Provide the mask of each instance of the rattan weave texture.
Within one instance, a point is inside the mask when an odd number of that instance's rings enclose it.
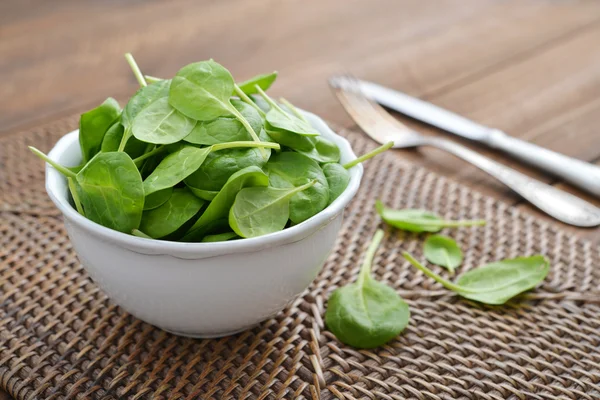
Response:
[[[598,246],[585,242],[548,224],[454,182],[403,162],[400,154],[388,153],[368,162],[362,188],[346,212],[345,223],[334,250],[316,281],[291,307],[253,329],[231,337],[212,340],[194,340],[174,336],[135,319],[110,302],[83,271],[67,237],[60,216],[44,192],[43,164],[26,150],[27,143],[48,151],[60,136],[77,125],[76,116],[0,140],[0,386],[18,399],[270,399],[282,398],[455,399],[600,399],[600,254]],[[485,306],[456,297],[413,268],[400,256],[403,248],[421,257],[422,236],[403,234],[389,228],[374,263],[376,277],[393,285],[409,303],[412,315],[410,324],[403,334],[383,348],[361,352],[340,344],[324,327],[323,316],[327,297],[332,290],[355,278],[363,251],[380,222],[372,207],[378,197],[393,207],[423,207],[452,218],[487,218],[488,226],[448,231],[465,249],[465,261],[460,271],[500,258],[543,252],[552,262],[551,274],[540,288],[504,306]],[[344,132],[359,153],[375,146],[358,133]]]

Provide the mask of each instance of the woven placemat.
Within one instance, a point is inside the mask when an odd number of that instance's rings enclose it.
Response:
[[[318,278],[292,306],[250,331],[216,340],[196,340],[179,337],[137,320],[112,303],[85,273],[72,249],[59,214],[44,192],[44,167],[26,148],[27,143],[48,151],[60,136],[77,126],[77,117],[70,117],[54,123],[0,140],[0,386],[17,399],[227,399],[330,398],[401,399],[600,399],[600,282],[599,247],[459,184],[403,162],[400,153],[389,152],[367,163],[361,190],[346,211],[344,226],[335,247]],[[543,252],[552,262],[551,273],[541,287],[504,306],[486,306],[457,297],[411,267],[400,256],[404,248],[421,258],[422,236],[402,234],[386,227],[386,238],[375,259],[374,274],[397,289],[410,305],[412,315],[409,327],[395,340],[380,349],[359,351],[343,345],[324,327],[323,314],[330,291],[356,278],[362,254],[380,222],[372,207],[378,197],[390,206],[427,208],[450,218],[486,218],[488,226],[448,231],[465,249],[464,270],[497,259]],[[375,145],[359,133],[343,132],[360,154]]]

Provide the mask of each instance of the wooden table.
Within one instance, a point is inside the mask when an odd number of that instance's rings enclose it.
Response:
[[[416,95],[482,123],[546,147],[594,163],[600,162],[600,1],[515,0],[375,0],[369,1],[347,0],[313,2],[304,0],[204,1],[191,0],[161,1],[22,0],[0,2],[0,135],[8,135],[94,106],[109,96],[125,98],[135,92],[137,84],[123,58],[123,52],[132,51],[145,74],[170,77],[185,63],[212,58],[228,67],[239,80],[277,68],[281,75],[272,91],[340,126],[354,125],[327,87],[327,77],[337,72],[347,72]],[[469,165],[433,148],[414,151],[397,151],[397,155],[458,180],[529,211],[538,213],[510,190]],[[579,195],[600,206],[600,202],[553,178],[522,165],[502,155],[413,122],[408,123],[424,133],[449,137],[532,176]],[[599,241],[600,229],[570,229],[577,235]]]

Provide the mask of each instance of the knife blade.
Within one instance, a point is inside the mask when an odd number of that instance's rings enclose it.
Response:
[[[483,143],[495,149],[503,151],[518,159],[561,178],[586,191],[600,198],[600,167],[595,165],[542,147],[537,145],[508,135],[500,130],[487,127],[430,103],[374,83],[362,80],[355,80],[362,94],[380,104],[413,118],[465,138]],[[330,79],[330,84],[344,89],[346,77],[338,76]]]

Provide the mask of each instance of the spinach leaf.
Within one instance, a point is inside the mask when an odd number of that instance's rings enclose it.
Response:
[[[157,191],[145,196],[144,211],[151,210],[159,207],[165,203],[169,200],[173,193],[173,187],[170,187]]]
[[[67,180],[70,193],[74,204],[76,209],[81,215],[85,216],[82,204],[81,203],[77,190],[77,184],[74,177],[68,177]]]
[[[392,288],[372,278],[371,273],[371,266],[376,251],[383,237],[383,230],[377,230],[366,253],[363,264],[356,282],[338,289],[330,296],[325,317],[326,324],[330,331],[343,343],[358,348],[375,348],[383,345],[395,337],[405,329],[409,322],[410,312],[408,305]]]
[[[247,95],[249,95],[257,93],[256,86],[257,85],[263,90],[268,90],[277,78],[278,72],[274,70],[274,72],[266,74],[258,75],[245,81],[238,84],[239,89]]]
[[[403,256],[414,266],[427,276],[433,278],[436,282],[466,298],[487,304],[496,305],[501,305],[515,296],[535,287],[544,280],[549,271],[549,262],[543,255],[537,255],[504,260],[488,264],[469,271],[461,275],[455,283],[448,281],[422,265],[408,253],[404,251]]]
[[[283,130],[306,136],[319,136],[320,134],[317,130],[310,125],[306,120],[299,118],[295,115],[286,112],[274,101],[257,85],[255,87],[258,92],[269,105],[271,107],[266,115],[266,120],[272,127]]]
[[[128,233],[139,227],[144,205],[144,191],[141,176],[133,161],[126,153],[120,152],[108,152],[95,155],[76,176],[78,194],[84,209],[87,218],[104,226],[115,230]]]
[[[237,195],[243,188],[252,187],[267,187],[269,182],[267,176],[259,167],[253,166],[249,166],[233,174],[211,202],[199,219],[198,219],[184,238],[185,241],[195,241],[202,237],[212,222],[228,217],[229,211],[233,204]]]
[[[84,164],[100,151],[104,136],[107,131],[119,117],[121,113],[120,107],[117,101],[112,98],[108,98],[99,106],[81,115],[79,127],[79,141]]]
[[[314,141],[312,141],[310,137],[299,135],[293,132],[288,131],[275,128],[266,123],[266,130],[267,134],[275,140],[275,142],[294,150],[299,151],[309,152],[314,149],[315,145]]]
[[[257,147],[278,148],[277,144],[262,142],[229,142],[227,143],[217,144],[204,148],[200,148],[190,145],[184,145],[178,150],[165,157],[155,169],[144,181],[144,188],[146,195],[162,189],[176,185],[197,170],[202,164],[210,152],[232,148],[241,147]]]
[[[187,188],[178,188],[173,191],[171,196],[165,203],[156,208],[144,212],[141,220],[140,229],[149,236],[155,238],[162,238],[174,232],[189,220],[197,214],[205,202],[195,196]]]
[[[344,167],[337,163],[328,163],[323,166],[322,169],[328,183],[329,193],[329,198],[328,205],[332,203],[336,199],[344,192],[347,187],[350,180],[350,176],[348,172]]]
[[[218,117],[231,114],[237,118],[247,130],[255,142],[260,141],[257,134],[247,120],[230,102],[230,97],[234,90],[234,81],[229,71],[212,60],[190,64],[180,69],[172,81],[169,94],[169,102],[172,106],[183,114],[198,121],[212,120]],[[260,150],[262,154],[265,150]]]
[[[290,215],[290,198],[296,194],[306,190],[318,182],[314,180],[301,186],[287,189],[281,189],[270,187],[251,187],[240,190],[237,194],[234,202],[229,212],[229,223],[234,232],[244,238],[260,236],[282,230],[286,225]]]
[[[190,133],[184,139],[186,142],[204,145],[209,145],[233,141],[243,141],[252,140],[251,136],[242,123],[233,117],[223,116],[209,121],[198,121]],[[245,103],[232,99],[231,103],[249,123],[255,132],[260,132],[263,125],[263,121],[259,113],[253,108]]]
[[[452,238],[441,235],[431,235],[426,240],[424,244],[424,257],[430,262],[444,267],[448,269],[451,275],[453,275],[455,270],[462,262],[463,258],[463,254],[460,248]]]
[[[132,124],[131,131],[136,138],[144,142],[158,144],[168,144],[178,142],[189,134],[195,126],[196,121],[187,117],[169,105],[168,97],[161,97],[143,108],[137,115]]]
[[[135,236],[147,239],[153,239],[153,238],[143,232],[138,229],[133,229],[131,233],[134,237]]]
[[[305,155],[320,163],[335,163],[339,162],[341,155],[340,150],[336,144],[329,140],[322,137],[316,137],[314,138],[309,138],[313,140],[314,147],[310,151],[306,151],[295,149],[299,153]]]
[[[416,209],[408,209],[396,210],[385,207],[381,201],[376,201],[376,210],[384,221],[388,224],[402,230],[413,232],[437,232],[446,227],[477,226],[485,225],[486,220],[444,220],[437,215],[428,211]]]
[[[293,152],[282,152],[272,156],[266,166],[270,184],[275,188],[291,188],[301,186],[316,179],[317,182],[306,190],[296,193],[291,199],[289,203],[289,208],[290,220],[296,224],[301,222],[311,217],[324,209],[329,204],[329,188],[327,180],[323,172],[317,162],[301,154]]]
[[[223,233],[211,235],[207,235],[200,241],[205,242],[217,242],[228,241],[237,238],[239,238],[237,234],[234,232],[225,232]]]

